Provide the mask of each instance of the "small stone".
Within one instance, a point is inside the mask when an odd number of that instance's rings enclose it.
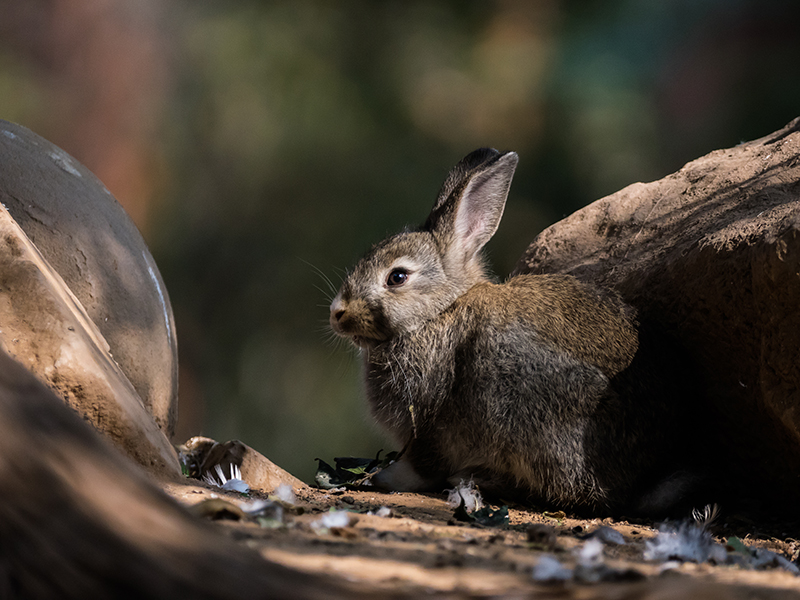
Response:
[[[626,543],[621,533],[609,526],[603,526],[592,532],[592,537],[596,538],[607,544],[620,545],[625,545]]]
[[[572,571],[566,568],[555,558],[549,555],[542,555],[533,570],[532,576],[535,581],[546,583],[561,582],[566,581],[572,578]]]
[[[545,524],[537,523],[531,523],[526,529],[526,533],[528,542],[535,545],[548,549],[553,549],[556,545],[557,536],[554,527]]]

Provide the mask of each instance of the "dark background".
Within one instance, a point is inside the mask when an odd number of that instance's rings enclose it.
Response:
[[[521,159],[503,223],[488,251],[497,274],[505,275],[537,232],[583,205],[634,182],[658,179],[704,153],[768,134],[800,114],[800,2],[763,0],[427,1],[390,2],[151,0],[0,0],[0,118],[21,123],[61,146],[94,171],[131,214],[150,245],[169,289],[177,321],[181,367],[181,396],[178,441],[200,432],[219,439],[240,438],[303,479],[312,477],[315,456],[372,455],[387,444],[371,426],[360,394],[357,355],[326,333],[328,292],[321,273],[334,281],[372,243],[392,231],[423,220],[449,167],[479,145],[516,150]]]

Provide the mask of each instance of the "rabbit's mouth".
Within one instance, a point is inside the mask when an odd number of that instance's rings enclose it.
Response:
[[[333,332],[342,337],[347,338],[358,347],[364,349],[373,348],[380,343],[387,340],[390,336],[379,326],[380,320],[370,315],[366,317],[355,315],[351,312],[336,305],[332,309],[330,319],[330,325]]]
[[[370,337],[361,333],[356,333],[352,331],[348,331],[349,327],[344,324],[331,319],[331,328],[336,334],[351,341],[355,345],[360,348],[370,348],[375,346],[380,341],[372,337]]]
[[[380,341],[380,340],[359,335],[354,335],[349,337],[355,345],[360,348],[365,349],[370,349],[375,347]]]

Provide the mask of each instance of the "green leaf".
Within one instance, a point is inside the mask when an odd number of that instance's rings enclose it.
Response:
[[[337,458],[333,458],[336,464],[336,471],[346,479],[349,478],[346,474],[357,475],[359,479],[368,473],[374,460],[365,458],[341,457]],[[349,477],[351,479],[356,479],[356,477]]]
[[[735,536],[730,536],[726,541],[726,548],[730,551],[736,552],[742,554],[746,556],[753,556],[755,555],[754,551],[743,543],[739,538]]]
[[[365,467],[358,467],[354,468],[343,468],[342,470],[352,474],[362,476],[367,474],[367,471]]]
[[[315,477],[315,481],[320,488],[331,489],[344,486],[349,487],[358,487],[364,478],[386,467],[398,456],[398,452],[390,452],[383,458],[379,457],[383,450],[379,450],[375,458],[338,457],[334,458],[335,468],[317,457],[318,467]]]

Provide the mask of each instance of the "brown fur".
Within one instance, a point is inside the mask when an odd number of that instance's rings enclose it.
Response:
[[[639,505],[641,510],[662,510],[677,500],[662,493],[657,499],[647,492],[685,466],[687,455],[680,441],[682,403],[673,385],[658,378],[660,356],[642,347],[634,311],[615,294],[561,275],[517,276],[502,284],[490,283],[479,252],[498,227],[517,159],[515,154],[482,149],[468,156],[451,172],[425,225],[420,230],[402,232],[373,247],[348,276],[331,307],[332,328],[364,348],[366,392],[376,421],[402,445],[409,444],[402,468],[390,467],[375,480],[389,489],[427,489],[472,476],[486,488],[504,493],[517,492],[534,500],[597,511]],[[398,267],[409,275],[403,285],[393,285],[387,277]]]

